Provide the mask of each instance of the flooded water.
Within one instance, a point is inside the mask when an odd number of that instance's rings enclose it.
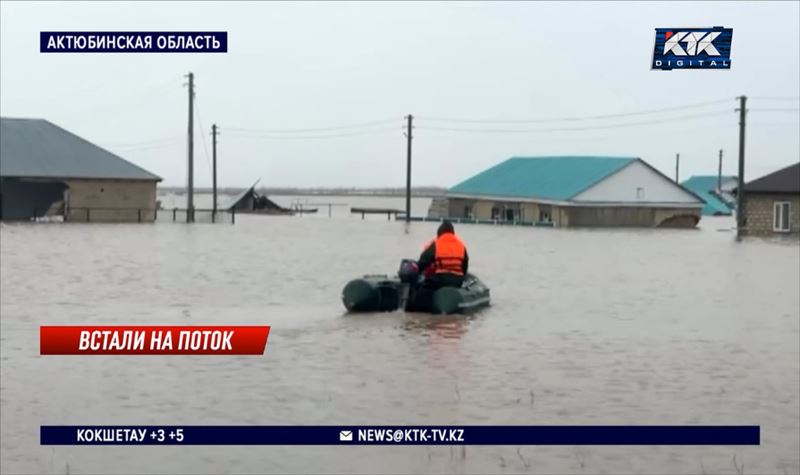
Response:
[[[345,196],[305,195],[268,195],[269,199],[283,207],[293,209],[297,207],[308,210],[316,209],[315,213],[301,214],[306,218],[345,218],[351,216],[351,209],[360,207],[405,210],[405,199],[401,197],[358,195]],[[164,209],[169,210],[176,207],[182,209],[186,207],[186,196],[169,193],[159,194],[158,199]],[[411,208],[412,216],[426,216],[431,202],[431,198],[420,198],[414,197],[411,201]],[[213,202],[213,195],[205,193],[195,194],[194,205],[196,209],[211,209]],[[225,195],[219,195],[217,201],[220,208],[228,203],[233,196]],[[365,219],[387,220],[387,215],[366,215]],[[356,217],[361,218],[360,213]]]
[[[394,272],[401,258],[416,256],[437,225],[414,222],[406,234],[403,223],[349,216],[316,219],[239,215],[235,224],[0,224],[2,356],[0,462],[5,473],[257,473],[261,472],[676,473],[799,473],[800,464],[800,245],[797,241],[734,240],[729,219],[704,219],[700,230],[578,230],[469,225],[456,226],[470,250],[471,268],[492,288],[493,305],[471,318],[389,314],[345,315],[339,297],[345,282],[361,273]],[[761,425],[761,447],[538,447],[534,446],[402,447],[39,447],[40,424],[707,424]],[[272,324],[264,357],[39,356],[39,324]]]

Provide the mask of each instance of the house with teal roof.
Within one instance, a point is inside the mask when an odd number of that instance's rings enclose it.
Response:
[[[705,202],[700,196],[676,183],[640,158],[633,157],[585,156],[543,156],[539,157],[512,157],[453,186],[447,193],[447,217],[459,221],[523,223],[558,226],[645,226],[695,227],[698,222]]]
[[[728,216],[732,215],[735,204],[735,197],[732,192],[738,184],[738,180],[736,176],[703,175],[694,175],[680,184],[703,198],[705,204],[702,210],[702,215],[713,216]]]

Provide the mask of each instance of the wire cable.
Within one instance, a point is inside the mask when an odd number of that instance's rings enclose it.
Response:
[[[261,139],[293,140],[312,139],[336,138],[357,136],[374,135],[385,133],[390,131],[395,132],[401,132],[400,128],[396,127],[373,130],[353,132],[349,133],[312,135],[269,135],[245,133],[231,129],[226,127],[227,136],[233,136],[242,138]]]
[[[779,97],[773,96],[767,97],[763,97],[755,96],[757,97],[751,97],[750,99],[759,100],[763,100],[784,101],[800,101],[800,97]]]
[[[721,99],[717,100],[664,108],[622,113],[608,114],[579,117],[567,117],[547,119],[512,119],[508,120],[494,119],[469,119],[415,116],[415,118],[424,121],[470,123],[506,123],[510,124],[515,123],[521,124],[528,123],[542,123],[596,120],[614,118],[653,114],[695,108],[699,108],[724,103],[729,103],[734,99]]]
[[[574,127],[565,127],[538,129],[491,129],[469,128],[447,127],[437,127],[417,126],[416,128],[422,130],[487,133],[531,133],[594,130],[608,129],[629,127],[653,124],[661,124],[667,122],[671,122],[698,118],[732,114],[731,111],[715,111],[717,112],[688,115],[666,119],[661,119],[619,124],[590,126]]]
[[[311,128],[272,129],[254,129],[238,127],[226,127],[226,131],[250,132],[255,133],[275,134],[286,133],[297,133],[318,132],[342,130],[366,128],[393,123],[400,123],[400,119],[392,119],[378,120],[356,124]]]
[[[766,111],[779,112],[800,111],[800,108],[748,108],[748,111]]]
[[[115,147],[108,147],[113,148],[120,153],[126,153],[134,151],[148,150],[168,148],[179,144],[183,142],[182,140],[176,140],[171,142],[158,145],[153,145],[129,148],[118,149]]]
[[[199,124],[200,129],[200,133],[204,151],[204,153],[209,171],[209,175],[213,175],[212,167],[210,161],[205,136],[205,132],[200,115],[198,102],[195,96],[194,101],[194,112]]]
[[[147,140],[138,142],[122,143],[100,144],[104,147],[124,148],[129,147],[134,147],[152,145],[157,145],[163,143],[168,143],[173,142],[181,139],[175,136],[170,137],[163,137],[163,138]]]

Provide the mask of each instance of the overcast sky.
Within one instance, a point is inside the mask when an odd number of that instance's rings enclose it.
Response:
[[[402,186],[405,182],[404,115],[415,114],[413,180],[416,185],[450,186],[511,156],[584,154],[639,156],[672,177],[676,153],[681,153],[681,176],[716,173],[718,149],[724,149],[724,173],[735,174],[738,149],[737,95],[748,94],[747,180],[800,160],[800,101],[767,99],[800,96],[800,3],[527,3],[309,3],[297,4],[255,3],[22,3],[0,2],[0,113],[5,117],[45,118],[163,177],[165,186],[186,184],[187,95],[183,76],[190,70],[196,74],[197,111],[195,156],[196,186],[210,186],[211,123],[219,124],[219,185],[245,186],[260,178],[265,186]],[[39,31],[71,31],[228,31],[229,49],[227,54],[39,54]],[[731,71],[650,71],[655,27],[696,27],[717,25],[734,28]],[[518,124],[439,122],[435,118],[513,120],[580,117],[666,108],[717,100],[727,101],[703,107],[649,115],[591,121]],[[562,132],[494,133],[434,130],[430,128],[527,129],[625,124],[650,121],[639,126]],[[300,138],[235,131],[327,128],[375,122],[375,126],[298,134]],[[724,114],[681,120],[675,117],[716,112]],[[762,111],[758,108],[789,108],[795,111]]]

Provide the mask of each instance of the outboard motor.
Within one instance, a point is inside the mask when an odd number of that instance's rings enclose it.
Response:
[[[406,308],[414,288],[418,284],[420,276],[419,268],[417,262],[411,259],[402,259],[398,272],[398,276],[401,282],[401,286],[399,298],[400,302],[399,308],[406,309]]]
[[[418,265],[416,261],[411,259],[403,259],[401,262],[400,267],[398,271],[398,276],[403,284],[416,284],[419,279],[419,269]]]

